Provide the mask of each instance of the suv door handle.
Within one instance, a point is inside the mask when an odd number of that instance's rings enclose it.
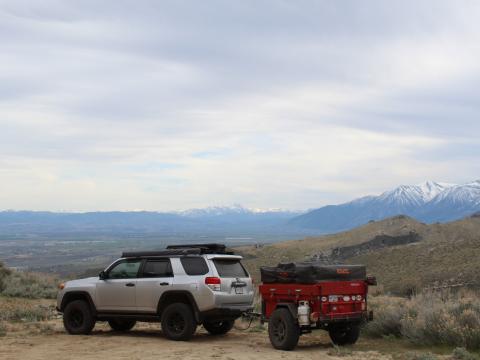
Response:
[[[160,285],[162,286],[166,286],[170,284],[167,282],[161,282]]]
[[[133,287],[136,285],[133,283],[128,283],[126,284],[125,285],[125,286],[129,287]]]

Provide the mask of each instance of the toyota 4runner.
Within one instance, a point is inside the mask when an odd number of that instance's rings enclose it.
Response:
[[[187,340],[191,338],[200,324],[211,334],[225,334],[233,327],[234,321],[243,313],[252,309],[254,292],[251,278],[241,263],[241,257],[227,251],[224,245],[214,244],[168,246],[166,250],[160,251],[122,253],[122,257],[114,262],[96,277],[70,281],[60,285],[57,301],[57,310],[63,313],[63,320],[66,331],[71,334],[89,334],[97,321],[107,321],[112,329],[118,331],[129,331],[137,321],[160,322],[162,330],[166,337],[173,340]]]

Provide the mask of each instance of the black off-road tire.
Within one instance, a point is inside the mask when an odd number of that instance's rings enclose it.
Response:
[[[95,319],[92,313],[89,303],[83,300],[74,300],[66,305],[63,315],[63,320],[64,326],[67,332],[72,335],[86,335],[91,332],[95,325]]]
[[[333,327],[329,329],[329,334],[332,341],[335,345],[343,346],[346,345],[351,345],[355,344],[359,337],[360,331],[360,326],[356,324],[349,324],[347,325],[338,325]]]
[[[116,318],[108,319],[108,323],[111,328],[115,331],[119,331],[123,332],[131,330],[134,326],[135,326],[136,322],[135,320],[127,319]]]
[[[161,326],[163,332],[168,339],[178,341],[186,341],[192,338],[196,330],[197,324],[195,320],[194,315],[190,306],[183,303],[174,303],[167,306],[164,310],[161,317]]]
[[[234,324],[234,320],[224,320],[222,321],[207,321],[203,322],[203,326],[210,334],[215,335],[222,335],[227,333],[233,328]]]
[[[272,345],[275,349],[282,350],[293,350],[298,344],[300,333],[300,328],[288,309],[282,308],[277,309],[271,314],[268,325],[269,338]]]

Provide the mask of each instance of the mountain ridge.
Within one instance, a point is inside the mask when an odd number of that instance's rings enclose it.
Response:
[[[415,185],[401,185],[391,190],[386,191],[376,196],[366,196],[338,205],[329,205],[319,208],[298,216],[290,220],[290,224],[306,228],[316,229],[323,232],[333,232],[347,230],[371,221],[376,221],[396,215],[408,215],[426,223],[441,222],[456,220],[480,211],[480,180],[464,184],[454,184],[428,181]]]

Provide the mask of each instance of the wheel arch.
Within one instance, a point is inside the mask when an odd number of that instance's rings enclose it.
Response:
[[[76,300],[82,300],[86,301],[89,305],[91,309],[93,314],[96,315],[96,308],[91,296],[87,291],[70,291],[72,292],[67,292],[63,297],[60,308],[60,311],[63,312],[68,303],[69,303]]]
[[[174,303],[183,303],[188,305],[192,308],[194,315],[195,319],[199,324],[201,321],[200,312],[197,304],[193,296],[189,291],[181,290],[172,290],[163,293],[160,298],[157,307],[157,314],[161,317],[162,313],[167,306]]]

